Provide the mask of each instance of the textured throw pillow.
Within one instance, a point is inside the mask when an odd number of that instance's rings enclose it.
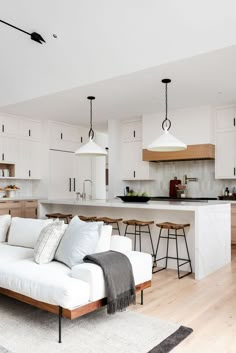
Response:
[[[7,241],[6,240],[8,230],[11,223],[11,216],[9,215],[4,215],[0,216],[0,243],[3,242]]]
[[[44,227],[48,224],[53,222],[53,220],[51,219],[45,219],[47,220],[39,219],[21,218],[17,217],[13,217],[12,219],[10,228],[8,236],[8,241],[9,245],[12,245],[25,247],[30,248],[34,248],[39,235],[43,227]]]
[[[83,263],[83,259],[86,255],[94,253],[98,243],[100,236],[103,222],[84,222],[80,220],[76,215],[71,221],[68,226],[65,232],[59,245],[55,255],[55,259],[65,264],[71,268],[79,263]]]
[[[41,264],[45,264],[51,262],[53,259],[57,248],[66,228],[64,221],[59,221],[57,220],[49,224],[42,229],[38,238],[34,251],[34,258],[36,263]]]

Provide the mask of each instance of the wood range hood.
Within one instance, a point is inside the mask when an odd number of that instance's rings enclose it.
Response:
[[[211,144],[199,144],[195,145],[188,145],[186,150],[181,151],[169,152],[156,152],[150,151],[146,149],[143,149],[143,161],[157,162],[172,161],[177,161],[200,160],[214,160],[215,158],[215,145]]]

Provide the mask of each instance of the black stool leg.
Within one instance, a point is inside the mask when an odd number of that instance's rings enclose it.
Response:
[[[180,278],[179,267],[179,261],[178,248],[178,244],[177,233],[177,229],[175,229],[175,235],[176,247],[177,265],[178,274],[178,278]]]
[[[135,223],[135,227],[134,240],[134,250],[136,250],[136,239],[137,231],[137,227]]]
[[[127,223],[125,230],[124,236],[126,236],[128,224]]]
[[[147,224],[150,239],[152,250],[152,256],[155,256],[155,252],[152,238],[150,228],[149,224],[148,226]]]
[[[189,252],[187,242],[184,227],[183,229],[183,234],[186,246],[187,254],[189,262],[190,268],[190,273],[192,273],[192,268]]]
[[[117,225],[118,234],[120,235],[120,231],[118,222],[116,223]]]
[[[144,302],[143,297],[143,290],[141,290],[141,304],[142,306]]]
[[[142,251],[141,240],[141,227],[139,224],[138,228],[139,238],[139,243],[140,253]]]
[[[166,256],[166,261],[164,269],[166,269],[168,264],[168,260],[169,248],[169,241],[170,237],[169,239],[170,234],[170,230],[168,229],[167,237],[167,241]]]

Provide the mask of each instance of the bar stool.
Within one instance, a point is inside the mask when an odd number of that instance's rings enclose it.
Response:
[[[136,237],[139,236],[139,250],[142,251],[142,247],[141,238],[142,234],[145,233],[149,234],[152,251],[152,255],[154,258],[155,254],[154,247],[150,229],[150,225],[155,223],[153,222],[155,221],[142,221],[133,219],[131,220],[126,220],[122,222],[126,225],[124,236],[128,235],[126,234],[134,235],[134,250],[136,250]],[[134,228],[134,232],[128,231],[128,227],[130,226],[133,226]],[[146,230],[143,230],[143,227],[146,227]]]
[[[93,222],[97,221],[97,217],[95,216],[88,216],[78,215],[79,219],[86,222]]]
[[[44,215],[48,218],[57,219],[57,218],[59,219],[63,219],[66,221],[64,222],[68,224],[72,216],[72,214],[68,214],[56,213],[50,213],[52,214],[48,214]]]
[[[124,219],[120,218],[116,219],[117,218],[102,217],[100,217],[95,220],[99,221],[104,222],[104,224],[108,225],[112,225],[112,229],[115,230],[117,230],[119,235],[120,235],[119,222],[120,222]]]
[[[160,228],[159,236],[157,244],[155,256],[154,261],[155,265],[156,265],[158,261],[165,259],[165,267],[164,267],[152,272],[154,273],[158,272],[167,268],[168,259],[172,259],[177,260],[177,264],[178,276],[179,279],[184,277],[192,273],[192,267],[188,248],[187,243],[185,232],[185,227],[189,227],[191,225],[189,224],[180,224],[168,222],[162,222],[164,223],[159,223],[155,225]],[[179,256],[178,245],[178,237],[181,237],[179,236],[184,237],[187,255],[187,259],[185,258],[180,258]],[[161,238],[166,239],[167,239],[166,256],[157,259],[157,255],[160,242]],[[175,240],[176,244],[176,257],[173,257],[169,256],[169,240],[172,240],[171,239]],[[190,269],[190,271],[185,274],[181,276],[180,277],[180,273],[179,268],[188,263],[189,263]],[[163,229],[168,229],[167,236],[162,236],[162,232]],[[178,230],[182,230],[182,234],[178,234]],[[174,233],[170,233],[170,229],[174,231]],[[184,262],[180,264],[180,261],[184,261]]]

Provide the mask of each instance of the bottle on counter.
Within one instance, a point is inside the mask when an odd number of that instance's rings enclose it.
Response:
[[[226,187],[224,192],[224,196],[229,196],[229,191],[228,187]]]

